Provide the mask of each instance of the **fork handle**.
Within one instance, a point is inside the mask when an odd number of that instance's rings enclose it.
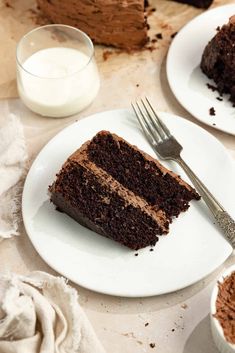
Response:
[[[211,211],[216,221],[219,226],[223,231],[225,235],[227,240],[229,241],[233,248],[235,248],[235,223],[231,216],[229,215],[221,205],[215,198],[207,188],[199,179],[183,159],[180,156],[174,159],[184,170],[201,196],[208,207]]]

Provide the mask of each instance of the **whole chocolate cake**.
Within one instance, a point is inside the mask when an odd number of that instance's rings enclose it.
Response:
[[[156,244],[158,235],[169,233],[169,223],[183,211],[188,210],[190,200],[200,198],[196,191],[178,176],[165,168],[159,162],[118,136],[107,131],[100,131],[92,140],[87,142],[72,155],[67,160],[58,174],[54,183],[49,188],[51,200],[59,210],[64,212],[83,225],[100,234],[116,241],[132,249],[137,249]]]
[[[203,53],[201,63],[201,68],[204,73],[211,79],[213,79],[216,84],[217,89],[220,94],[227,93],[230,95],[230,100],[235,104],[235,15],[229,19],[228,24],[222,26],[222,28],[218,30],[217,34],[215,35],[207,45]]]
[[[71,25],[80,29],[86,33],[97,43],[109,45],[129,50],[141,48],[147,41],[147,25],[144,10],[144,0],[92,0],[37,0],[38,6],[50,21],[54,23]]]
[[[213,0],[173,0],[175,1],[187,4],[200,8],[205,8],[205,9],[209,7],[212,4]]]

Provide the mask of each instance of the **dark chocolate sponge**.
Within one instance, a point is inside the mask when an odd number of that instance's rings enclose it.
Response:
[[[207,45],[203,53],[201,63],[201,69],[209,78],[214,80],[217,89],[220,94],[226,93],[230,95],[230,100],[235,104],[235,16],[232,16],[229,21],[228,24],[224,25],[211,40]]]

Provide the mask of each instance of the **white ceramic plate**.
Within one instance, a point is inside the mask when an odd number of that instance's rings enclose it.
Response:
[[[53,268],[76,283],[90,289],[108,294],[131,297],[148,296],[170,292],[187,286],[199,280],[210,273],[228,258],[232,250],[230,246],[213,223],[213,219],[203,202],[193,201],[189,210],[174,221],[170,228],[169,235],[161,237],[153,251],[147,248],[138,251],[138,256],[132,251],[81,226],[68,216],[55,210],[54,206],[50,204],[47,190],[66,158],[84,142],[94,136],[98,131],[105,129],[116,133],[153,156],[153,151],[145,139],[132,112],[124,110],[117,110],[94,115],[73,124],[62,131],[49,142],[38,155],[28,174],[24,188],[23,197],[23,219],[29,237],[40,256]],[[234,163],[223,147],[213,136],[197,126],[181,118],[164,113],[160,113],[163,119],[184,147],[183,156],[193,169],[211,190],[222,204],[235,216],[234,209],[235,191],[234,187],[235,173]],[[180,168],[172,162],[164,164],[188,180]]]
[[[229,101],[226,94],[221,102],[216,99],[219,95],[217,91],[214,92],[205,85],[209,83],[215,86],[215,83],[207,78],[202,72],[199,66],[204,49],[208,42],[216,33],[216,28],[228,22],[229,17],[235,14],[235,5],[226,5],[205,12],[191,21],[185,26],[180,31],[174,39],[170,47],[167,58],[167,75],[170,87],[177,99],[182,105],[186,109],[196,118],[202,122],[213,127],[228,133],[235,135],[235,109]],[[216,115],[212,116],[208,113],[211,107],[215,108]]]

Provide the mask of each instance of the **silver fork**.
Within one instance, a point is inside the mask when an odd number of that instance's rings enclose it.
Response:
[[[141,99],[141,103],[137,102],[134,105],[132,102],[132,106],[138,120],[148,140],[159,157],[165,160],[172,160],[178,163],[186,173],[201,196],[212,213],[218,225],[222,229],[227,240],[229,241],[233,248],[235,248],[235,223],[231,216],[226,211],[206,187],[199,179],[182,158],[180,154],[183,148],[177,140],[176,140],[167,127],[159,117],[155,111],[147,98],[145,100]]]

